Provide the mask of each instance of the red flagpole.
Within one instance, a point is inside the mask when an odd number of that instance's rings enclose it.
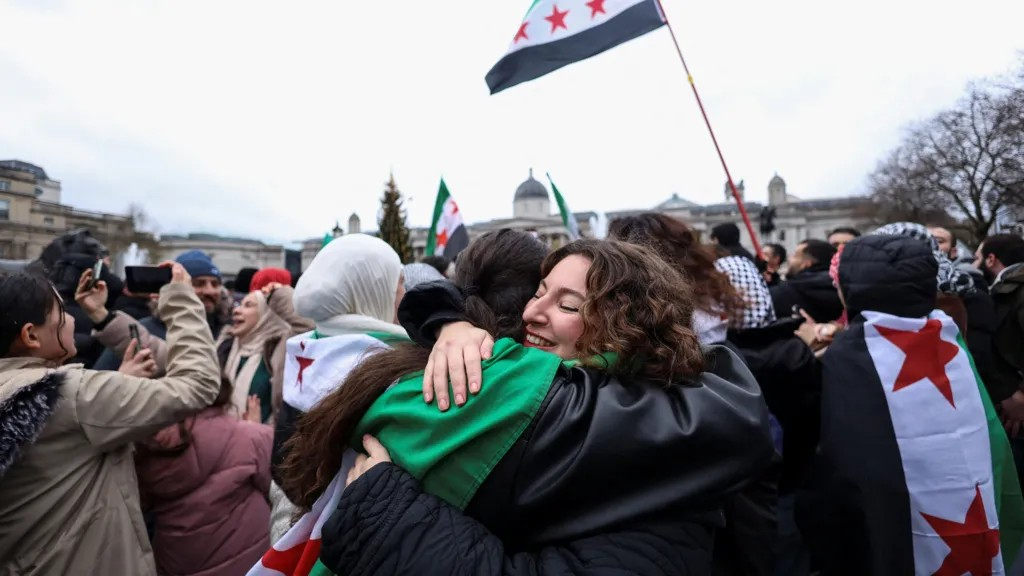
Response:
[[[655,0],[668,29],[678,56],[681,62],[701,113],[709,132],[728,181],[729,186],[756,251],[756,257],[761,259],[761,247],[758,239],[731,175],[701,99],[698,92],[693,79],[681,50],[672,26],[662,5],[660,0]]]

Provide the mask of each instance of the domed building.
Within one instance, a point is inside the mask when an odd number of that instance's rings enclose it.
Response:
[[[550,199],[548,191],[542,183],[535,179],[531,168],[527,179],[516,188],[513,204],[513,218],[545,218],[550,215]]]
[[[736,188],[762,244],[771,243],[781,244],[788,252],[792,252],[800,242],[811,238],[826,239],[832,230],[841,226],[851,226],[864,230],[869,229],[869,201],[864,197],[837,197],[817,199],[802,199],[787,193],[787,183],[776,173],[767,185],[768,203],[748,200],[743,180],[736,183]],[[751,249],[753,245],[748,232],[741,218],[729,184],[725,182],[723,186],[724,201],[716,204],[702,205],[676,195],[648,210],[627,210],[607,213],[607,219],[611,221],[618,217],[652,211],[666,214],[686,222],[703,237],[716,225],[724,223],[736,223],[741,230],[741,244]],[[775,230],[767,234],[760,233],[758,216],[765,207],[775,209]]]
[[[865,197],[834,197],[815,199],[803,199],[788,193],[787,183],[776,173],[767,184],[767,203],[747,198],[743,180],[736,182],[737,190],[762,244],[772,242],[782,244],[790,253],[801,241],[811,238],[825,239],[831,230],[841,226],[851,226],[865,230],[869,228],[869,203]],[[570,238],[546,185],[535,177],[531,168],[525,180],[515,186],[512,198],[512,217],[481,222],[473,221],[473,215],[466,213],[466,226],[471,240],[491,231],[507,228],[531,232],[550,247],[557,248],[569,242]],[[601,220],[606,223],[618,217],[646,212],[658,212],[683,220],[703,236],[715,225],[728,222],[739,224],[742,245],[752,248],[752,242],[741,219],[729,184],[724,182],[722,202],[712,204],[700,204],[674,193],[669,198],[648,209],[615,211],[603,214]],[[575,212],[574,216],[583,237],[591,237],[595,228],[601,229],[598,214],[594,212]],[[429,227],[410,229],[415,258],[419,259],[424,255]],[[771,207],[775,210],[775,230],[768,234],[760,234],[758,217],[762,209]],[[313,238],[304,243],[303,262],[310,261],[322,245],[322,238]],[[570,205],[579,206],[587,200],[587,190],[571,190],[568,198]],[[358,222],[349,220],[349,233],[359,231]]]
[[[471,241],[488,232],[507,228],[531,232],[535,234],[540,240],[553,248],[560,247],[570,241],[569,233],[563,224],[556,206],[552,206],[551,195],[545,185],[535,177],[531,168],[527,178],[515,188],[512,205],[512,217],[482,222],[466,222]],[[424,255],[429,228],[416,228],[410,230],[414,253],[417,260]],[[597,214],[593,212],[574,212],[581,234],[585,237],[591,236],[591,223],[597,220]],[[585,196],[576,193],[571,200],[581,202]]]

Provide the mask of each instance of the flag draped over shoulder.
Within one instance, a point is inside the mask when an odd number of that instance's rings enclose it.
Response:
[[[425,252],[427,256],[443,256],[452,261],[469,243],[469,237],[460,211],[442,178],[435,205],[432,223],[428,236]]]
[[[506,54],[487,74],[486,81],[492,94],[524,82],[535,79],[570,64],[589,58],[656,29],[665,24],[665,19],[656,0],[534,0],[518,29]]]
[[[354,439],[369,433],[376,436],[389,451],[393,462],[419,480],[426,491],[463,510],[468,505],[480,486],[537,415],[562,362],[557,356],[520,345],[506,337],[495,342],[491,358],[482,362],[483,374],[489,384],[460,409],[442,412],[433,404],[424,403],[422,397],[422,371],[408,376],[388,388],[367,411],[353,434]],[[340,503],[348,471],[355,459],[355,452],[348,450],[341,469],[312,507],[263,557],[246,576],[324,576],[332,573],[319,562],[323,527]]]
[[[322,542],[322,528],[337,507],[344,489],[346,475],[339,472],[308,513],[304,514],[299,520],[261,559],[247,574],[247,576],[325,576],[333,574],[318,560]]]
[[[953,320],[939,310],[924,318],[904,318],[870,311],[837,338],[824,357],[820,454],[808,493],[798,506],[798,519],[809,546],[830,574],[926,574],[930,575],[1005,574],[1018,553],[1024,533],[1024,507],[1008,441]]]
[[[569,234],[571,240],[576,240],[582,237],[579,229],[579,225],[560,192],[555,185],[549,174],[547,176],[557,203],[562,221]]]

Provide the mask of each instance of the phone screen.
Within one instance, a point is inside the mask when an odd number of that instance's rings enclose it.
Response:
[[[137,342],[137,346],[136,351],[141,350],[144,348],[143,344],[141,340],[140,335],[137,324],[129,324],[129,330],[130,338],[135,340]]]
[[[101,275],[103,266],[103,261],[98,259],[94,265],[93,270],[92,277],[89,284],[89,288],[90,290],[94,288],[100,280]]]
[[[136,266],[129,266],[125,268],[126,289],[130,292],[138,294],[151,294],[159,292],[162,287],[171,281],[171,269],[166,267]]]

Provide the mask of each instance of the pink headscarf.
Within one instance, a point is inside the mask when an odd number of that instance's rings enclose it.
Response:
[[[841,256],[846,244],[842,244],[838,246],[837,251],[833,256],[830,264],[829,273],[835,288],[839,289],[839,267]],[[846,326],[848,322],[847,311],[844,309],[842,314],[836,323],[841,326]]]
[[[829,270],[829,274],[832,280],[834,287],[839,288],[839,276],[838,272],[839,268],[840,258],[846,244],[842,244],[838,246],[836,253],[832,257]]]

